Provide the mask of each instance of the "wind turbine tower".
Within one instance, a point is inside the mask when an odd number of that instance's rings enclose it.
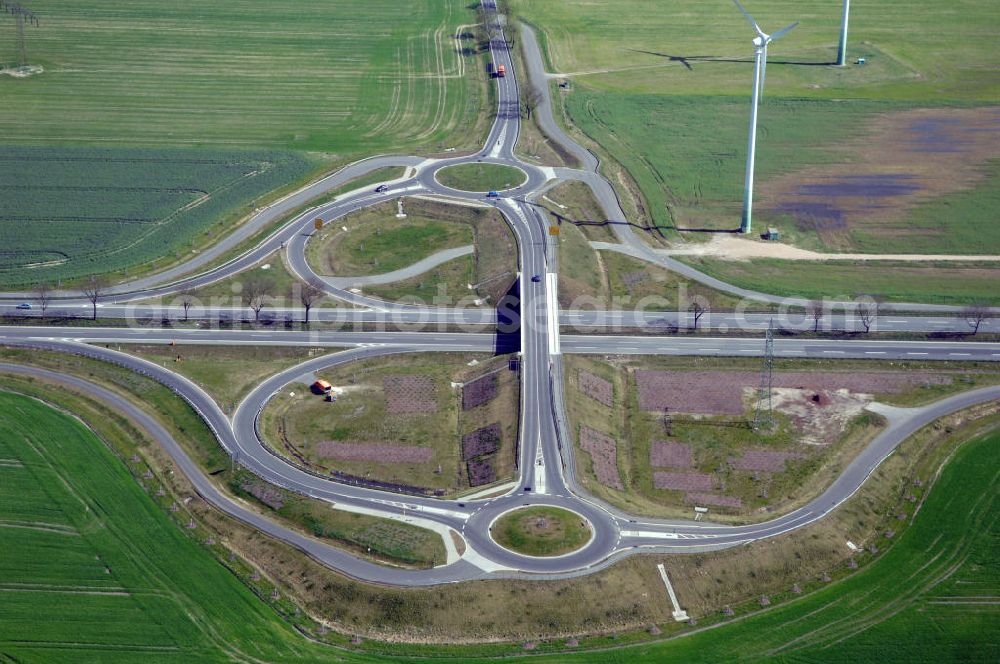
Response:
[[[753,43],[755,50],[751,113],[750,122],[744,192],[744,204],[740,231],[748,235],[751,229],[753,186],[758,112],[759,100],[764,88],[768,45],[790,31],[797,26],[798,22],[793,23],[771,35],[763,32],[756,21],[744,8],[738,0],[732,0],[753,28],[756,33]]]
[[[838,67],[846,65],[847,49],[847,42],[850,2],[850,0],[844,0],[843,5],[843,11],[837,62]]]

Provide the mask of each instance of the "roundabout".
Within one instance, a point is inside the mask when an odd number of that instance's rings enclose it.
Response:
[[[593,539],[593,530],[589,521],[579,513],[553,506],[538,505],[517,508],[501,515],[490,526],[490,535],[496,543],[506,549],[525,556],[536,557],[557,557],[572,553],[586,546]]]
[[[435,178],[440,185],[456,190],[477,193],[485,193],[491,191],[505,191],[519,187],[529,180],[526,172],[518,167],[504,164],[484,163],[478,162],[448,166],[435,171]]]

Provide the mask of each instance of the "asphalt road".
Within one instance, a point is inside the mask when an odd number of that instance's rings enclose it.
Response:
[[[491,201],[509,222],[519,246],[520,278],[517,302],[502,308],[503,317],[490,310],[450,310],[386,303],[327,284],[327,294],[362,309],[317,315],[374,316],[435,317],[432,322],[493,324],[507,334],[424,332],[301,332],[271,329],[253,330],[14,327],[0,327],[0,342],[81,354],[115,363],[158,380],[188,401],[200,414],[235,461],[271,482],[338,506],[365,509],[390,518],[418,518],[461,533],[468,549],[458,562],[425,571],[380,567],[295,533],[236,504],[217,490],[157,423],[127,401],[84,380],[26,366],[16,370],[71,382],[133,417],[159,441],[208,500],[231,515],[302,549],[323,563],[359,579],[401,585],[422,585],[511,575],[566,576],[590,573],[625,555],[644,550],[708,550],[777,535],[822,517],[855,492],[878,462],[923,423],[972,404],[1000,398],[1000,386],[948,398],[927,408],[893,412],[890,424],[825,492],[801,509],[767,522],[748,526],[725,526],[694,522],[642,521],[622,514],[587,495],[574,483],[571,446],[562,399],[562,353],[759,355],[761,340],[704,337],[560,335],[559,324],[575,325],[608,317],[626,325],[657,326],[682,323],[685,314],[654,313],[558,312],[555,246],[550,243],[545,220],[531,200],[555,177],[581,179],[593,188],[620,240],[641,257],[724,291],[769,303],[777,298],[730,287],[660,255],[640,240],[627,223],[611,187],[596,171],[598,160],[568,138],[553,122],[548,98],[538,110],[541,125],[580,160],[582,170],[541,168],[521,163],[513,153],[520,129],[518,79],[504,38],[490,45],[495,65],[504,64],[509,75],[495,80],[499,94],[496,119],[479,154],[439,160],[384,156],[353,166],[297,193],[260,214],[214,249],[169,272],[120,286],[102,300],[102,314],[137,315],[120,307],[122,302],[169,295],[228,277],[283,248],[292,272],[304,280],[317,278],[304,259],[316,216],[331,224],[349,212],[411,194],[434,195],[483,204],[483,195],[444,188],[434,176],[441,168],[460,163],[486,162],[521,167],[528,181]],[[256,421],[271,397],[304,374],[351,361],[396,353],[457,350],[508,351],[511,343],[520,354],[522,371],[520,439],[517,486],[505,495],[491,499],[458,501],[403,495],[339,482],[307,472],[271,452],[259,436]],[[337,346],[349,349],[310,360],[267,379],[242,401],[230,419],[200,387],[163,366],[114,350],[111,346],[133,342]],[[594,536],[585,548],[560,558],[528,558],[498,547],[489,536],[489,525],[499,514],[525,504],[547,504],[577,511],[592,524]],[[805,340],[778,338],[775,354],[786,357],[861,357],[885,359],[997,360],[1000,356],[999,344],[852,340]],[[305,212],[236,259],[193,277],[180,277],[204,267],[285,212],[353,177],[386,165],[407,165],[416,169],[414,177],[391,183],[385,193],[360,191]],[[533,78],[544,75],[533,34],[526,27],[523,34]],[[896,324],[927,330],[931,319],[900,318]],[[86,303],[70,294],[57,306],[72,307]],[[906,306],[919,312],[940,309],[917,304]],[[716,330],[731,319],[712,319]],[[766,322],[759,316],[752,319],[758,330]],[[219,311],[200,311],[196,315],[215,316]]]

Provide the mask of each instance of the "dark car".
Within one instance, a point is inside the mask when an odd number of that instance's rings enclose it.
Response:
[[[531,281],[535,283],[537,283],[541,281],[541,275],[536,274],[531,277]]]
[[[388,189],[388,185],[384,184],[381,184],[375,188],[375,193],[384,193],[389,190]]]

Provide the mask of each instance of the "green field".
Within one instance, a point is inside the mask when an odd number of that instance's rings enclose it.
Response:
[[[506,190],[519,186],[525,182],[526,178],[525,172],[515,167],[492,164],[463,164],[456,166],[452,166],[441,170],[434,176],[442,185],[455,189],[473,192],[482,192]]]
[[[5,599],[0,604],[0,653],[19,661],[61,661],[108,657],[120,662],[152,657],[160,661],[222,660],[232,654],[276,660],[291,648],[301,653],[309,647],[277,620],[275,614],[203,548],[170,521],[108,449],[81,422],[28,398],[0,392],[0,456],[15,462],[0,468],[0,500],[0,585]]]
[[[539,506],[522,508],[509,512],[498,519],[491,528],[491,535],[497,543],[506,548],[528,556],[545,557],[558,556],[577,550],[587,543],[591,537],[591,531],[585,520],[573,513],[559,508]]]
[[[828,252],[977,254],[1000,254],[1000,238],[993,223],[998,185],[997,103],[1000,93],[993,37],[1000,28],[1000,11],[996,6],[965,0],[944,7],[929,0],[856,4],[852,9],[849,55],[868,58],[865,66],[831,67],[836,51],[840,4],[813,0],[793,4],[762,0],[747,6],[766,30],[775,30],[797,19],[802,24],[770,48],[766,91],[761,107],[757,161],[755,228],[779,227],[784,242]],[[731,2],[692,5],[673,0],[652,4],[639,0],[603,4],[576,0],[512,0],[513,11],[538,28],[551,71],[563,73],[571,84],[570,91],[557,90],[566,121],[595,142],[610,176],[623,168],[636,184],[625,202],[630,215],[659,226],[668,241],[710,239],[710,234],[674,231],[725,230],[738,228],[742,201],[752,50],[750,29]],[[911,282],[937,301],[968,301],[978,295],[974,282],[957,283],[947,271],[935,269]],[[733,269],[732,282],[751,288],[750,269]],[[866,271],[886,278],[893,266],[875,266]],[[933,292],[938,278],[954,282],[939,293]],[[963,34],[961,44],[952,44],[945,34]],[[851,285],[860,290],[865,279],[858,276]]]
[[[835,60],[842,3],[823,0],[808,0],[792,3],[775,0],[751,0],[745,4],[766,32],[773,32],[796,20],[802,22],[794,31],[770,46],[766,94],[793,97],[893,99],[920,101],[928,99],[960,99],[991,102],[1000,99],[1000,82],[993,72],[997,59],[992,45],[1000,25],[1000,6],[975,0],[957,0],[946,5],[926,0],[889,0],[851,4],[849,56],[868,56],[869,63],[862,70],[819,67]],[[574,73],[573,80],[595,90],[660,94],[749,95],[753,32],[731,2],[691,3],[680,0],[620,0],[611,4],[583,0],[511,0],[512,10],[545,32],[544,48],[556,72]]]
[[[459,27],[475,24],[475,13],[459,0],[410,2],[403,13],[392,0],[349,0],[319,4],[305,0],[271,2],[228,0],[207,4],[191,0],[165,4],[147,0],[98,6],[78,0],[48,0],[31,8],[40,15],[40,27],[28,30],[29,60],[44,67],[45,74],[22,80],[0,75],[0,91],[5,107],[0,130],[6,141],[44,145],[67,144],[189,146],[290,148],[342,156],[476,143],[484,87],[473,84],[477,67],[485,75],[474,39],[455,39]],[[14,39],[3,39],[0,61],[14,59]]]
[[[0,216],[0,290],[127,270],[130,274],[162,268],[213,241],[268,194],[300,182],[321,169],[368,155],[390,152],[435,152],[448,147],[471,148],[480,141],[490,117],[480,111],[488,95],[483,52],[475,35],[476,13],[457,0],[415,2],[402,13],[391,0],[352,0],[318,5],[302,0],[269,3],[226,0],[208,5],[190,0],[165,5],[147,0],[96,7],[78,0],[54,0],[30,7],[40,16],[40,27],[28,27],[29,62],[43,66],[46,72],[23,80],[0,74],[4,112],[0,120],[0,162],[14,164],[0,173],[0,191],[5,204]],[[16,59],[14,39],[0,40],[0,64]]]
[[[175,260],[184,256],[227,220],[231,224],[248,211],[255,199],[304,177],[315,168],[315,161],[289,151],[260,151],[112,148],[64,148],[9,146],[0,148],[0,189],[5,203],[0,218],[0,288],[31,285],[40,280],[69,280],[93,273],[107,273],[159,259]]]
[[[324,649],[296,633],[203,547],[184,535],[139,487],[120,462],[80,423],[32,400],[7,394],[0,397],[0,459],[0,539],[6,555],[0,558],[0,583],[5,597],[0,606],[0,652],[17,661],[79,661],[83,658],[125,662],[143,657],[181,661],[230,661],[234,657],[273,661],[408,661],[401,655],[384,657]],[[532,661],[624,662],[719,661],[739,656],[754,661],[777,656],[804,661],[975,661],[994,661],[1000,645],[996,596],[1000,583],[997,476],[1000,465],[1000,434],[995,433],[964,445],[951,459],[908,529],[863,571],[815,593],[687,638],[612,650],[533,657]],[[454,649],[455,661],[482,662],[468,645]]]

